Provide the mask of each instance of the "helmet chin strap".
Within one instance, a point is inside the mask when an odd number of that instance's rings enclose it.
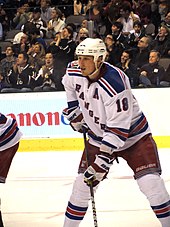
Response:
[[[94,72],[87,76],[89,77],[89,78],[93,80],[94,79],[98,76],[98,73],[103,63],[102,61],[98,68],[97,64],[97,60],[95,63],[95,68],[96,68]]]

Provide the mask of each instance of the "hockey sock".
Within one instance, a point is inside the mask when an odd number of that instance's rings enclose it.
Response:
[[[84,207],[76,206],[69,202],[67,208],[65,215],[66,217],[65,216],[65,221],[64,226],[74,227],[78,227],[81,221],[83,220],[84,216],[86,213],[88,207]]]
[[[160,221],[163,227],[168,227],[170,224],[170,199],[168,202],[161,204],[157,206],[151,206],[153,210],[155,213],[155,214]]]
[[[154,212],[157,218],[158,218],[162,225],[162,227],[169,227],[170,225],[170,198],[168,193],[165,187],[164,182],[160,176],[156,174],[148,174],[144,176],[138,179],[137,178],[137,182],[141,191],[143,192],[149,201],[150,205]]]
[[[84,176],[83,174],[79,174],[76,179],[74,183],[72,193],[66,210],[65,217],[64,226],[62,227],[78,227],[83,219],[85,215],[88,208],[88,203],[90,199],[90,190],[88,186],[84,183]],[[93,189],[96,190],[96,188]]]

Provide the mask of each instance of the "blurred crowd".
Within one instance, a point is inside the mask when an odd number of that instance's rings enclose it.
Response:
[[[71,61],[76,60],[75,49],[80,42],[88,37],[99,38],[103,39],[107,48],[107,54],[106,61],[110,64],[123,70],[129,78],[132,88],[170,87],[170,4],[169,0],[76,0],[17,0],[12,1],[6,0],[0,1],[0,93],[20,92],[63,91],[64,89],[61,81],[68,63]]]

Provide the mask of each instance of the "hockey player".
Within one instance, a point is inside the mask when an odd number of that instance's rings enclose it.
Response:
[[[63,82],[66,92],[68,106],[63,112],[64,116],[69,120],[72,127],[78,131],[82,131],[82,126],[85,122],[89,128],[88,133],[89,139],[87,143],[87,147],[90,165],[88,168],[86,164],[85,150],[83,153],[80,163],[77,177],[74,183],[71,196],[69,200],[65,215],[64,227],[78,227],[84,216],[88,208],[88,203],[90,198],[89,181],[93,181],[94,191],[96,191],[97,186],[107,175],[114,160],[120,157],[126,160],[129,167],[133,170],[135,179],[141,191],[147,198],[153,211],[163,227],[170,227],[170,198],[163,181],[160,176],[161,172],[161,167],[158,156],[157,147],[153,138],[146,118],[132,93],[128,77],[119,69],[103,61],[106,55],[106,49],[105,45],[101,39],[87,38],[79,44],[76,49],[76,54],[79,60],[70,63],[63,78]]]
[[[19,146],[19,142],[22,135],[22,134],[17,125],[16,119],[8,118],[4,115],[0,113],[0,183],[5,183],[10,166],[14,156],[17,151]],[[0,227],[4,227],[2,219],[1,210],[0,211]]]

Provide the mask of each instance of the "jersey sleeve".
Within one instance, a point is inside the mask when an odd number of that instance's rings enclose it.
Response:
[[[4,115],[0,113],[0,151],[6,150],[7,149],[13,146],[21,140],[22,134],[19,128],[18,127],[16,119],[11,118]]]
[[[66,71],[65,75],[63,76],[62,83],[64,86],[66,92],[66,96],[67,100],[68,108],[72,108],[78,106],[79,106],[79,105],[76,93],[74,81],[74,76],[81,70],[78,70],[78,66],[76,62],[71,62],[73,63],[69,63],[67,68]]]

